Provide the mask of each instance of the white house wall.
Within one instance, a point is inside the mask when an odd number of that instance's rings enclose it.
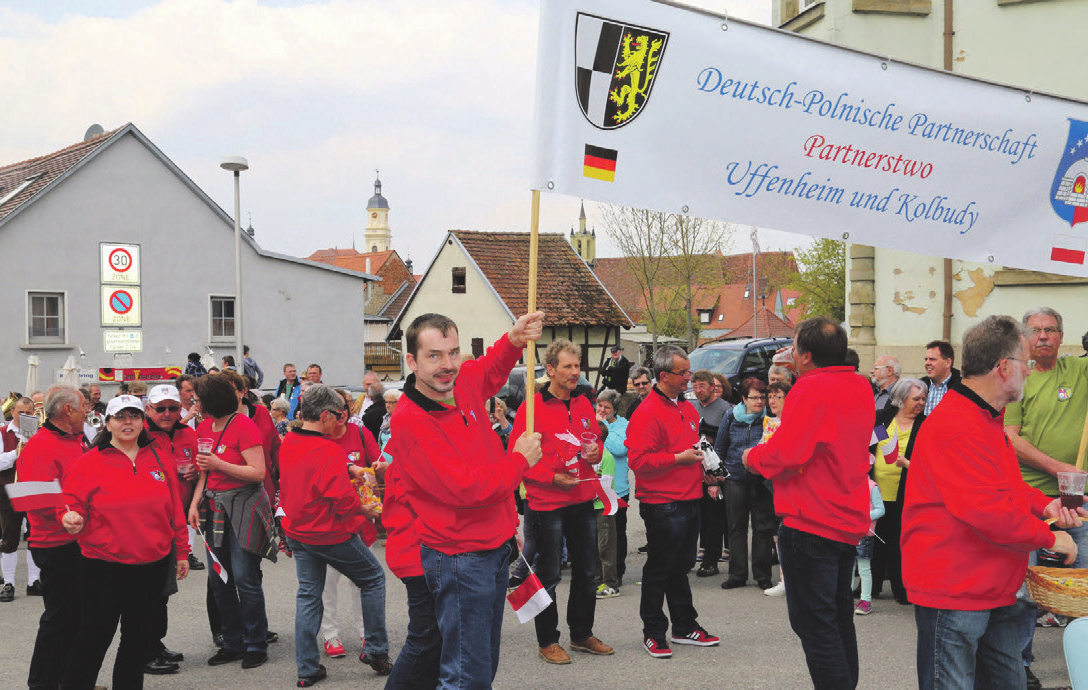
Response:
[[[143,351],[132,355],[132,367],[184,365],[188,351],[204,352],[209,344],[218,357],[234,353],[231,343],[211,343],[209,295],[234,293],[233,227],[132,134],[103,146],[95,157],[0,228],[0,254],[3,258],[5,299],[0,303],[6,328],[0,331],[0,389],[21,390],[25,382],[28,354],[40,356],[39,378],[44,389],[69,355],[84,349],[83,368],[115,367],[113,355],[104,352],[100,312],[99,242],[140,244]],[[243,241],[243,335],[266,374],[265,387],[276,385],[284,361],[292,361],[301,368],[313,360],[323,365],[326,383],[357,383],[363,374],[361,352],[364,281],[358,277],[263,256]],[[26,341],[25,289],[67,291],[68,349],[23,348]],[[224,171],[222,185],[234,184]],[[242,193],[244,202],[246,176],[243,172]]]

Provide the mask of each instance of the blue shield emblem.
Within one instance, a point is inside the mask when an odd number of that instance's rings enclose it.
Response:
[[[1070,126],[1068,140],[1057,168],[1050,192],[1051,203],[1057,215],[1072,226],[1088,220],[1088,123],[1070,118]]]

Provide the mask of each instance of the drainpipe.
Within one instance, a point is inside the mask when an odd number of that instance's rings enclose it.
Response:
[[[952,290],[953,286],[953,273],[952,262],[951,258],[944,258],[944,297],[943,320],[943,339],[947,342],[951,341],[952,312],[953,298]],[[953,0],[944,0],[944,29],[943,36],[944,70],[953,72],[953,40],[954,34],[953,11]]]

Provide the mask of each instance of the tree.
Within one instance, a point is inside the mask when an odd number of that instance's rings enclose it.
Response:
[[[605,233],[620,251],[641,295],[648,327],[654,337],[653,348],[657,348],[657,336],[663,334],[686,338],[690,348],[695,346],[698,333],[694,315],[694,301],[701,286],[717,286],[721,284],[720,255],[730,244],[731,227],[719,223],[689,216],[633,208],[602,205]]]
[[[665,315],[670,309],[670,305],[661,303],[663,296],[659,280],[664,268],[662,260],[667,242],[668,228],[668,214],[642,209],[609,205],[601,206],[605,233],[622,253],[629,273],[634,278],[645,305],[645,312],[650,331],[653,335],[653,350],[657,349],[657,338],[662,328]]]
[[[798,273],[791,276],[787,286],[801,294],[795,305],[803,311],[803,317],[826,316],[840,322],[845,319],[845,288],[846,282],[845,265],[845,242],[822,238],[818,238],[808,249],[796,248],[794,252],[798,266]]]

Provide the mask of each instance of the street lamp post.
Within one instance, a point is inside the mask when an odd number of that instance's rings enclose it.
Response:
[[[235,208],[234,217],[235,273],[235,290],[234,319],[236,342],[235,366],[240,373],[244,371],[243,361],[244,357],[242,310],[241,246],[240,207],[240,172],[249,168],[246,158],[239,156],[228,156],[221,162],[220,167],[233,172]]]

